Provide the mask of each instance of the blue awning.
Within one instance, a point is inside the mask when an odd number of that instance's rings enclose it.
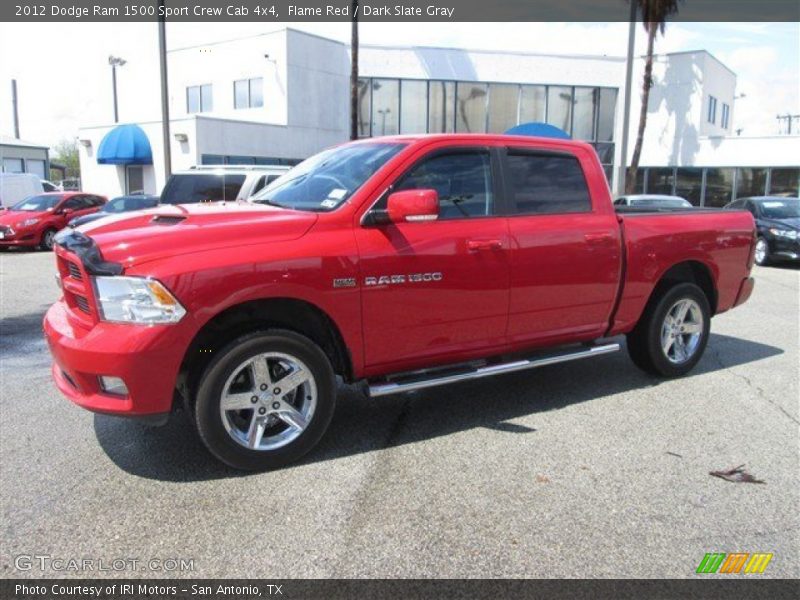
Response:
[[[138,125],[131,124],[117,126],[106,134],[100,143],[97,154],[97,160],[99,164],[141,165],[153,163],[151,147],[146,134]]]
[[[516,135],[540,137],[546,137],[560,139],[571,139],[570,135],[563,130],[547,123],[539,122],[531,122],[518,125],[506,131],[505,134],[510,135]]]

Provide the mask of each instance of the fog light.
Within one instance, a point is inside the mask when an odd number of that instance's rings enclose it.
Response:
[[[128,390],[123,380],[119,377],[107,376],[100,376],[99,379],[101,389],[106,393],[109,394],[121,396],[128,396]]]

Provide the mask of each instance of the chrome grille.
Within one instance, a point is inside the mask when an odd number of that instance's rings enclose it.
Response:
[[[70,277],[77,280],[82,280],[82,274],[80,269],[75,263],[67,261],[67,267]]]
[[[75,294],[74,297],[76,304],[79,309],[85,313],[90,314],[90,310],[88,302],[86,298],[82,296]]]

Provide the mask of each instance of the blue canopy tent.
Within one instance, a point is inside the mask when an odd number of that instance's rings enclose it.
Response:
[[[520,124],[507,130],[504,134],[511,135],[515,135],[539,137],[545,137],[559,139],[571,139],[571,136],[561,129],[547,123],[539,122],[531,122]]]
[[[138,125],[132,124],[116,126],[106,134],[99,145],[97,156],[97,163],[102,164],[131,165],[149,165],[153,164],[151,147],[146,134]]]

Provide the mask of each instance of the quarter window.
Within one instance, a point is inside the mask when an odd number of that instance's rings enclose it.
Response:
[[[439,219],[454,219],[492,215],[494,211],[494,203],[490,156],[487,151],[476,151],[436,155],[412,168],[393,189],[393,191],[416,189],[434,189],[438,192],[440,206]]]
[[[587,212],[591,211],[591,202],[589,193],[580,163],[576,157],[510,150],[506,158],[511,194],[515,208],[513,209],[516,214],[549,214]]]

